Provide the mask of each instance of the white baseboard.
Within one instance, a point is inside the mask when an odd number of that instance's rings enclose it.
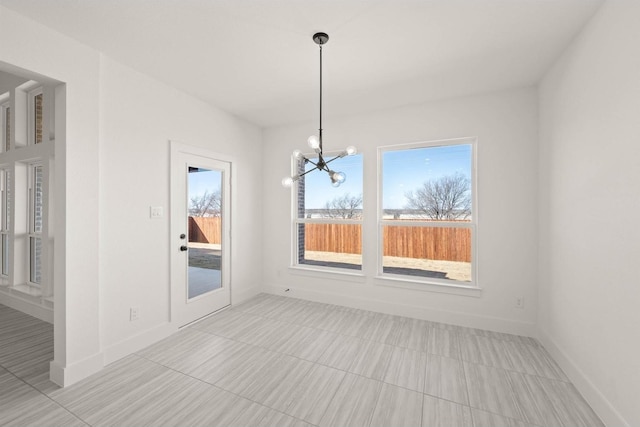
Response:
[[[143,349],[177,332],[179,328],[171,323],[167,322],[142,332],[103,349],[100,369],[105,366]],[[256,295],[262,291],[260,287],[255,287],[240,292],[236,292],[233,296],[233,303],[238,304]],[[52,362],[51,368],[52,378],[55,376],[57,385],[63,384],[67,385],[66,373]],[[98,372],[96,371],[90,373]]]
[[[333,304],[395,315],[405,316],[425,320],[494,331],[532,337],[536,337],[537,330],[534,323],[516,321],[512,320],[487,316],[482,316],[461,312],[451,311],[429,307],[425,307],[370,299],[362,297],[348,296],[292,287],[288,287],[289,291],[285,293],[282,286],[275,286],[265,285],[262,290],[267,293],[276,295],[293,297],[317,302]]]
[[[540,341],[592,408],[601,419],[608,426],[613,426],[630,427],[630,425],[616,409],[601,391],[594,385],[586,374],[578,367],[564,350],[543,330],[539,330],[538,335]]]
[[[178,327],[170,323],[164,323],[160,325],[137,334],[127,339],[105,348],[103,351],[105,365],[112,363],[125,357],[141,350],[167,337],[178,331]]]
[[[66,366],[61,366],[58,362],[54,361],[50,362],[50,380],[61,387],[67,387],[100,371],[104,366],[103,353],[98,353],[85,359]]]
[[[36,303],[20,298],[15,295],[10,295],[0,291],[0,304],[2,304],[9,307],[27,314],[31,316],[51,324],[53,324],[53,310]]]
[[[232,306],[237,305],[257,295],[263,291],[262,287],[257,286],[253,286],[253,287],[239,291],[232,289],[231,302]]]

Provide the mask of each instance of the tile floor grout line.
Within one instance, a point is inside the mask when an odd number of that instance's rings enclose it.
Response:
[[[465,385],[465,389],[468,403],[470,408],[471,408],[471,404],[470,391],[469,393],[470,386],[467,378],[467,374],[464,361],[461,360],[460,362],[462,365],[462,369],[464,377]],[[472,417],[472,423],[473,421],[473,415]]]
[[[297,359],[301,361],[312,363],[312,365],[306,373],[310,372],[314,365],[329,368],[341,372],[345,374],[330,401],[331,402],[337,393],[338,390],[344,381],[348,374],[369,380],[372,380],[381,383],[381,387],[380,394],[384,383],[390,386],[397,387],[412,392],[420,393],[422,395],[431,397],[460,405],[458,402],[445,398],[427,393],[423,391],[419,391],[395,384],[369,377],[361,374],[327,365],[323,364],[319,362],[315,362],[300,358],[296,356],[290,355],[253,344],[243,342],[228,338],[225,338],[242,344],[263,349],[269,351]],[[219,386],[215,384],[176,369],[170,367],[141,355],[135,354],[139,357],[149,361],[155,364],[197,380],[201,382],[237,396],[241,398],[249,400],[254,403],[261,405],[285,414],[291,416],[287,413],[271,407],[243,396],[240,394]],[[473,407],[469,405],[461,405],[462,406]],[[375,401],[377,405],[378,400]],[[505,416],[500,414],[495,414],[498,415]],[[307,422],[309,421],[301,420]]]
[[[473,328],[446,323],[432,321],[424,319],[415,318],[399,315],[395,315],[356,308],[327,303],[316,303],[319,304],[327,305],[336,309],[343,308],[357,310],[367,313],[371,313],[370,317],[374,317],[379,314],[401,318],[405,322],[413,320],[420,320],[431,324],[430,327],[437,327],[438,325],[449,326],[455,328],[453,331],[457,334],[469,335],[509,342],[522,342],[518,339],[508,339],[497,336],[489,336],[481,334],[476,334],[469,332],[464,332],[467,330],[477,330]],[[487,330],[478,330],[476,331],[507,335],[516,338],[527,338],[534,339],[537,344],[540,344],[534,337],[522,336],[518,335]],[[294,300],[304,305],[306,301],[299,298],[269,294],[265,295],[272,295],[279,298]],[[274,317],[262,315],[258,315],[262,317],[278,319]],[[315,303],[315,301],[310,301],[311,303]],[[255,313],[247,312],[249,314],[253,314]],[[315,328],[319,330],[323,328]]]
[[[347,373],[345,373],[345,374],[341,380],[339,385],[336,387],[332,397],[331,398],[328,402],[327,406],[320,417],[318,423],[320,423],[324,417],[332,403],[339,391],[347,377]],[[325,366],[323,365],[317,364],[320,366]]]
[[[364,378],[369,379],[401,388],[412,391],[417,391],[412,389],[394,384],[385,382],[384,380],[379,380],[347,370],[342,369],[329,365],[324,364],[317,361],[313,361],[272,349],[254,344],[236,340],[232,338],[223,337],[218,335],[212,334],[213,335],[253,347],[260,348],[267,351],[287,356],[302,361],[311,363],[313,365],[317,365],[325,367],[349,374],[355,375]],[[186,375],[191,376],[191,375],[175,369],[141,355],[136,353],[136,355],[159,365],[178,372],[183,373]],[[206,361],[197,366],[200,366],[208,361]],[[326,348],[322,354],[324,354],[327,350]],[[321,355],[318,360],[322,357]]]
[[[284,322],[295,326],[308,328],[320,331],[328,332],[345,337],[355,338],[359,340],[378,343],[384,345],[389,345],[395,348],[404,349],[411,349],[410,347],[406,347],[394,344],[386,344],[385,342],[372,339],[363,338],[360,336],[346,334],[329,329],[297,323],[279,318],[274,316],[267,316],[259,314],[246,312],[239,310],[241,312],[266,319]],[[529,375],[533,377],[563,382],[567,382],[556,378],[550,378],[543,376],[520,371],[513,369],[506,369],[501,366],[497,366],[465,360],[462,355],[462,347],[459,342],[457,350],[458,357],[450,358],[465,363],[467,363],[501,370],[507,372],[513,372],[524,375]],[[463,331],[456,325],[451,325],[456,328],[451,331],[457,340],[460,341],[460,335],[466,335],[484,338],[501,342],[510,342],[517,343],[521,341],[511,339],[507,339],[479,334],[475,334]],[[469,401],[469,405],[461,405],[476,409],[517,421],[518,419],[506,416],[502,414],[491,412],[481,408],[477,408],[471,405],[468,387],[468,383],[465,370],[465,382],[467,397]],[[317,361],[320,360],[327,350],[325,349],[314,363],[320,366],[324,366],[364,378],[373,379],[363,375],[352,372],[348,370],[339,369],[332,366],[323,364]],[[283,354],[303,360],[308,360],[272,349],[250,343],[240,341],[230,338],[235,341]],[[373,380],[408,390],[415,391],[411,389],[393,384],[385,382],[384,378],[381,380]],[[458,404],[460,403],[455,402],[425,393],[423,389],[421,394]],[[442,357],[449,357],[440,355],[429,350],[430,345],[425,352],[417,350],[422,353],[431,354]],[[429,325],[428,329],[436,328],[439,322],[434,325]],[[537,347],[524,342],[521,342],[524,346]],[[333,309],[340,306],[332,305],[328,305]],[[513,397],[513,390],[510,383],[511,393]],[[521,416],[522,414],[521,408],[518,406]],[[410,319],[403,316],[399,316],[405,319]],[[529,422],[523,419],[518,421]],[[290,297],[281,297],[285,299]],[[425,375],[425,384],[426,382],[426,373]]]
[[[369,427],[371,427],[371,423],[373,422],[373,415],[374,415],[377,408],[378,403],[379,403],[383,388],[385,383],[382,383],[376,397],[376,401],[374,405],[370,415],[369,416],[368,422],[366,425]],[[422,395],[422,400],[424,400],[424,398]]]
[[[224,337],[224,336],[198,329],[199,331],[208,333],[215,336],[234,341],[241,344],[248,345],[284,355],[304,361],[309,362],[355,375],[405,389],[411,391],[416,391],[416,390],[384,381],[384,377],[380,380],[350,371],[348,367],[346,370],[319,362],[322,357],[328,350],[328,346],[317,359],[315,362],[310,360],[301,358],[297,356],[282,352],[278,350],[254,344],[250,342],[240,341],[235,338]],[[403,347],[389,344],[385,344],[379,341],[365,339],[342,334],[327,330],[309,327],[311,329],[334,333],[343,337],[352,338],[367,342],[372,342],[400,349],[406,349],[416,351],[428,355],[432,355],[477,365],[502,370],[506,372],[512,372],[557,381],[562,381],[555,378],[549,378],[497,366],[466,360],[462,358],[460,345],[457,352],[460,354],[460,359],[450,357],[431,352],[423,352],[419,350],[414,350],[408,347]],[[459,404],[461,403],[455,401],[427,393],[424,389],[420,393],[436,398]],[[258,317],[268,319],[270,318],[253,313],[245,313]],[[481,410],[485,410],[471,406],[469,401],[469,405],[462,405]],[[303,326],[298,324],[289,322],[284,322],[296,326]],[[465,373],[465,385],[467,385],[466,378],[466,370]],[[390,359],[387,363],[387,370],[390,363]],[[425,376],[425,382],[424,387],[426,387],[426,373]],[[483,338],[493,339],[488,336]],[[199,366],[207,362],[205,361]],[[497,415],[505,415],[495,413]],[[469,400],[467,388],[467,395]]]
[[[93,426],[72,411],[64,405],[58,402],[47,394],[38,389],[33,385],[27,382],[22,378],[18,376],[14,373],[5,368],[8,373],[41,395],[45,397],[50,401],[63,409],[74,417],[81,421],[88,426],[93,427]]]
[[[506,375],[508,388],[505,392],[514,400],[520,418],[515,418],[471,405],[469,380],[467,370],[463,368],[463,372],[467,399],[469,404],[460,406],[469,408],[472,413],[471,420],[475,423],[472,409],[486,412],[510,420],[536,425],[527,421],[522,405],[518,401],[512,377],[517,378],[513,374],[520,375],[524,378],[528,377],[537,382],[547,381],[551,384],[569,384],[574,390],[575,387],[542,345],[537,341],[519,340],[517,335],[513,335],[513,340],[506,336],[493,335],[490,330],[483,334],[481,330],[473,330],[455,325],[450,328],[441,327],[449,324],[417,319],[426,322],[421,328],[425,328],[431,334],[433,330],[440,329],[450,332],[458,343],[456,357],[450,357],[463,365],[480,366],[502,372]],[[257,323],[266,320],[273,322],[278,322],[279,326],[273,329],[274,333],[288,325],[331,334],[356,340],[367,346],[371,343],[390,347],[394,351],[398,349],[403,351],[407,350],[416,351],[420,354],[432,355],[445,358],[450,356],[436,353],[432,346],[428,345],[426,351],[405,346],[398,344],[397,337],[393,344],[388,344],[383,340],[367,338],[362,334],[349,334],[344,331],[356,331],[365,330],[363,326],[373,323],[368,318],[363,321],[357,316],[368,316],[375,319],[380,313],[382,320],[387,318],[401,324],[400,331],[404,331],[407,322],[413,318],[402,316],[396,316],[359,309],[347,307],[343,311],[339,305],[312,302],[290,297],[271,296],[270,294],[261,294],[269,296],[248,308],[254,312],[248,312],[241,309],[235,310],[241,321],[244,316],[255,316]],[[391,358],[385,362],[384,376],[380,379],[371,378],[365,375],[349,371],[356,362],[352,361],[347,369],[340,369],[318,362],[328,350],[328,346],[318,349],[321,353],[316,360],[310,360],[284,352],[278,347],[268,347],[264,344],[258,345],[251,341],[241,341],[236,338],[246,334],[235,332],[232,338],[220,335],[193,326],[194,331],[201,332],[240,344],[263,350],[309,363],[309,369],[292,384],[292,392],[299,385],[314,367],[326,367],[344,373],[343,377],[329,401],[329,406],[333,401],[348,374],[374,381],[380,384],[380,389],[368,421],[369,426],[372,422],[373,415],[380,401],[383,388],[385,384],[402,389],[417,392],[412,389],[385,381],[386,375],[391,363]],[[506,362],[511,361],[508,368],[498,365],[465,360],[462,350],[462,341],[466,337],[474,337],[482,341],[486,339],[488,344],[494,349],[505,348],[509,350],[509,354],[505,353],[508,358]],[[143,356],[136,352],[134,356],[196,380],[209,386],[276,412],[307,423],[307,421],[292,416],[287,413],[211,383]],[[549,361],[550,365],[544,364],[543,370],[534,369],[537,373],[530,373],[525,370],[518,370],[513,361],[517,361],[514,357],[524,358],[532,366],[539,366],[535,363],[538,355],[533,352],[541,350],[542,362]],[[13,372],[4,365],[0,365],[5,370],[12,376],[44,395],[56,405],[62,407],[66,412],[87,425],[91,425],[51,397]],[[460,405],[456,402],[426,393],[426,382],[427,376],[425,367],[423,391],[417,391],[422,394],[422,408],[420,420],[424,422],[424,397],[428,396]],[[328,311],[340,314],[340,319],[332,321],[322,321],[322,316],[314,313],[324,313]],[[302,320],[312,319],[310,323],[306,324],[292,320],[291,314],[296,315],[295,319],[300,318],[300,314],[307,314]],[[362,323],[360,328],[344,327],[350,322]],[[216,315],[231,311],[233,307],[229,308],[206,318],[212,318]],[[313,312],[309,314],[304,313],[307,305],[313,308]],[[553,413],[558,417],[558,410],[553,406]],[[561,374],[565,376],[567,380],[556,378]],[[214,357],[224,351],[221,350],[209,357]],[[296,301],[290,304],[286,300],[290,298]],[[199,364],[196,368],[207,362],[209,358]],[[287,344],[295,334],[285,340]],[[321,419],[326,415],[328,407],[323,413]],[[534,409],[540,409],[533,401]],[[567,405],[574,402],[567,399]],[[267,310],[266,315],[260,310]],[[584,399],[578,391],[579,398]],[[552,372],[548,376],[543,373]],[[566,392],[563,396],[570,397]],[[290,408],[291,402],[285,409]],[[493,357],[485,360],[494,360]],[[302,309],[297,305],[302,304]],[[496,356],[501,354],[497,351]],[[364,313],[371,313],[371,316]],[[526,395],[522,397],[528,399]],[[590,407],[585,400],[586,405]]]
[[[242,395],[236,392],[226,389],[215,384],[194,376],[167,366],[148,358],[138,355],[138,357],[177,373],[193,379],[205,385],[213,387],[217,389],[233,395],[237,397],[267,408],[295,419],[317,427],[317,425],[308,422],[304,420],[286,413],[282,411],[249,398]],[[241,415],[238,415],[233,421]]]

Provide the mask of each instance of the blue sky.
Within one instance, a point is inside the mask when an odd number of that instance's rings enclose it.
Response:
[[[463,145],[441,146],[398,151],[387,151],[383,153],[383,209],[403,209],[406,203],[405,193],[419,187],[427,180],[437,179],[443,176],[459,172],[471,179],[471,144]]]
[[[333,200],[336,197],[349,193],[353,196],[362,195],[362,181],[363,177],[362,160],[362,154],[351,155],[334,161],[329,164],[330,169],[343,172],[346,176],[346,181],[336,188],[332,186],[328,173],[325,172],[315,171],[305,175],[305,207],[309,209],[314,209],[323,208],[326,202]],[[311,163],[307,163],[307,170],[312,169],[314,167]],[[327,156],[327,160],[333,158],[333,156]]]
[[[193,196],[202,196],[206,191],[210,194],[215,191],[219,191],[221,187],[222,172],[215,170],[208,170],[192,173],[188,173],[188,186],[189,192],[188,197],[189,201]]]
[[[422,185],[424,181],[459,172],[471,179],[471,144],[442,146],[383,152],[383,209],[400,209],[405,207],[406,202],[405,193]],[[327,173],[314,171],[305,176],[305,207],[311,209],[323,208],[326,202],[348,193],[355,196],[363,193],[362,186],[363,175],[361,154],[336,160],[330,164],[331,169],[344,172],[347,177],[345,182],[337,189],[332,186]],[[308,163],[308,169],[314,166]]]

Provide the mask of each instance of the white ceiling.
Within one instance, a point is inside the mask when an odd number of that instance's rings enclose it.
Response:
[[[310,37],[317,31],[327,32],[331,38],[324,48],[324,90],[326,115],[352,114],[448,97],[535,84],[600,5],[599,0],[203,0],[0,0],[1,4],[87,44],[130,66],[260,126],[270,126],[312,119],[317,115],[318,89],[318,48]]]

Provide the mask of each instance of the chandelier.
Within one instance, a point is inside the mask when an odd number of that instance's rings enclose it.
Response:
[[[290,187],[303,176],[315,170],[324,171],[328,173],[331,182],[334,187],[340,186],[346,179],[346,175],[342,172],[332,170],[328,165],[337,159],[356,154],[357,152],[356,148],[352,146],[348,146],[345,150],[333,158],[326,160],[323,156],[323,140],[322,117],[322,46],[327,43],[329,37],[326,33],[320,32],[313,35],[313,41],[319,45],[320,67],[320,86],[319,131],[317,136],[315,135],[310,136],[307,141],[309,146],[317,155],[317,159],[315,162],[307,157],[299,150],[294,150],[293,155],[297,162],[311,163],[314,167],[304,173],[286,177],[282,181],[283,187]]]

